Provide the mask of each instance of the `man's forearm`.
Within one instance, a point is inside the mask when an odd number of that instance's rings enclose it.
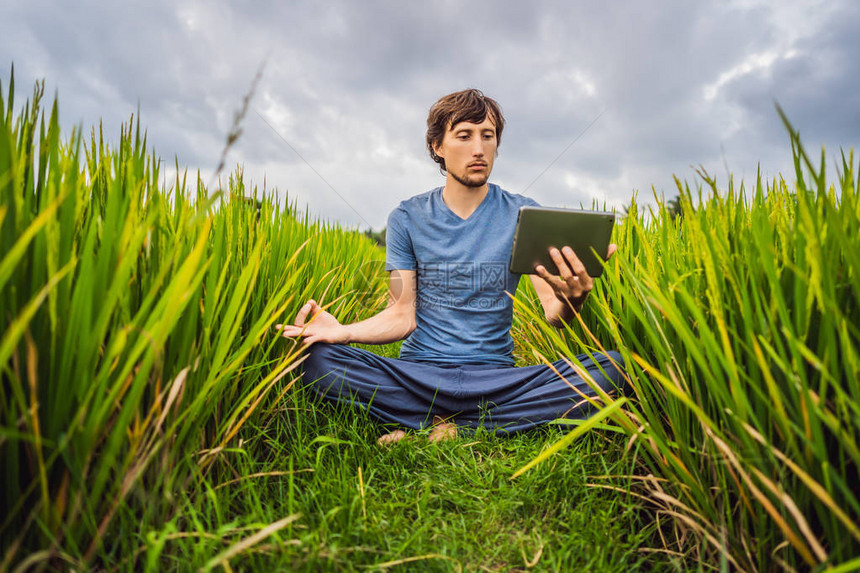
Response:
[[[356,323],[343,325],[349,343],[378,344],[385,344],[405,339],[415,328],[415,318],[414,309],[395,306],[391,306],[370,318]]]

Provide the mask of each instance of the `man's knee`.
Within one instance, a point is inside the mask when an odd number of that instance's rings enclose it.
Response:
[[[343,382],[343,371],[339,366],[338,353],[339,345],[318,342],[310,346],[306,351],[307,355],[301,366],[303,372],[301,385],[320,397],[335,397],[339,394],[340,386]]]
[[[328,374],[335,366],[333,358],[336,354],[336,345],[318,342],[310,346],[307,351],[307,356],[302,365],[305,383],[310,383]]]
[[[606,390],[614,389],[622,395],[628,395],[630,390],[625,373],[625,362],[623,357],[618,351],[612,350],[608,350],[604,355],[600,361],[600,365],[603,369],[607,380],[611,386]]]

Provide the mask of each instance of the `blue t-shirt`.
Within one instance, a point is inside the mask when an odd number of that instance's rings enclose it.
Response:
[[[485,199],[465,221],[457,215],[442,201],[442,187],[405,200],[388,216],[386,270],[417,270],[416,329],[402,344],[400,358],[431,362],[513,365],[513,342],[510,332],[513,314],[513,303],[508,293],[515,295],[520,276],[508,271],[514,232],[519,208],[526,205],[539,205],[533,199],[505,191],[491,183]]]

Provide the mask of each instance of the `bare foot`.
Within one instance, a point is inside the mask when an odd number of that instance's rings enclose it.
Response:
[[[433,427],[429,435],[428,440],[430,442],[439,442],[454,439],[457,437],[457,428],[455,424],[450,422],[447,422],[439,416],[434,416]]]
[[[381,446],[385,446],[393,444],[407,437],[406,431],[398,429],[388,433],[382,436],[377,440],[377,444]]]

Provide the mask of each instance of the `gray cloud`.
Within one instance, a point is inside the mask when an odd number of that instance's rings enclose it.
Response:
[[[593,198],[620,207],[637,188],[646,200],[652,187],[674,195],[673,174],[693,180],[692,166],[702,165],[725,180],[725,163],[739,177],[752,178],[759,161],[765,174],[791,174],[787,137],[772,104],[779,100],[814,152],[822,142],[830,150],[857,145],[860,107],[857,75],[850,71],[860,43],[853,31],[859,8],[846,0],[826,3],[745,1],[693,3],[671,0],[645,4],[637,2],[442,2],[423,5],[389,1],[257,3],[198,2],[174,3],[164,0],[133,5],[23,3],[0,7],[0,63],[15,62],[19,94],[38,77],[58,92],[64,129],[103,121],[112,136],[139,104],[151,145],[171,165],[175,156],[192,172],[200,169],[207,183],[220,155],[228,130],[261,62],[267,63],[240,141],[228,155],[228,165],[240,164],[253,183],[276,189],[322,217],[352,225],[381,227],[397,202],[444,181],[424,150],[424,124],[429,104],[445,93],[468,86],[479,87],[503,104],[508,123],[493,178],[518,193],[544,172],[527,192],[545,204],[589,204]],[[600,114],[600,119],[548,169],[551,162]]]

